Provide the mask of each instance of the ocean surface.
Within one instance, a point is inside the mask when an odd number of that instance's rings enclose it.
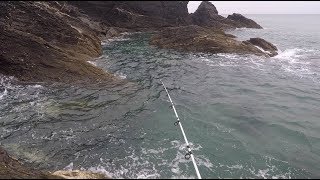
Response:
[[[250,55],[190,53],[183,53],[170,50],[164,50],[148,45],[149,33],[126,34],[122,37],[103,42],[103,55],[91,63],[111,73],[128,82],[121,85],[105,85],[95,86],[48,84],[37,83],[23,84],[11,77],[0,76],[0,142],[3,147],[23,162],[38,168],[53,171],[63,169],[80,169],[104,173],[115,178],[197,178],[191,160],[185,160],[186,149],[180,129],[174,123],[176,119],[160,80],[165,83],[174,102],[189,141],[192,143],[193,152],[203,178],[320,178],[320,15],[247,15],[265,28],[263,29],[238,29],[227,32],[236,35],[239,40],[246,40],[252,37],[261,37],[279,47],[279,55],[269,58]]]

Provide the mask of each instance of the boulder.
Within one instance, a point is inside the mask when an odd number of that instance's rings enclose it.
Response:
[[[251,38],[248,40],[244,42],[246,43],[250,43],[261,48],[265,51],[267,51],[267,52],[270,56],[274,56],[278,54],[277,51],[278,50],[276,46],[269,42],[261,38]]]
[[[232,15],[228,15],[227,19],[235,21],[237,23],[237,27],[239,28],[244,27],[249,28],[264,29],[261,26],[254,21],[248,18],[247,18],[240,14],[234,13]]]
[[[233,38],[235,37],[227,34],[220,30],[210,28],[206,28],[194,25],[189,26],[172,27],[166,28],[159,32],[155,34],[151,37],[150,44],[156,46],[160,48],[173,49],[180,51],[194,52],[219,53],[226,53],[249,54],[253,54],[261,56],[269,56],[269,54],[261,50],[251,43],[239,41]]]

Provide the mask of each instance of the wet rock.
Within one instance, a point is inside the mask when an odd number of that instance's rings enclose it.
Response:
[[[0,179],[109,179],[111,178],[103,174],[86,171],[73,170],[71,171],[57,171],[53,173],[47,172],[42,171],[31,168],[27,165],[25,165],[21,163],[17,160],[11,157],[4,149],[0,147]]]
[[[101,55],[102,51],[99,39],[97,33],[79,19],[68,14],[66,14],[67,10],[59,10],[68,8],[60,3],[53,5],[46,2],[8,2],[0,2],[0,73],[6,75],[14,76],[21,80],[32,81],[54,81],[65,82],[88,81],[103,81],[112,79],[111,75],[106,73],[101,69],[93,66],[86,61]]]
[[[151,37],[150,44],[154,45],[161,48],[180,50],[178,51],[198,52],[221,53],[253,54],[258,55],[269,56],[269,54],[261,50],[251,43],[238,41],[231,35],[226,34],[221,30],[206,28],[194,25],[190,26],[185,26],[165,28]]]
[[[261,38],[251,38],[248,40],[244,42],[246,43],[250,43],[257,46],[261,48],[265,51],[267,51],[267,52],[270,56],[274,56],[278,54],[277,51],[278,50],[276,46],[269,42]]]
[[[254,21],[248,18],[247,18],[240,14],[234,13],[233,14],[228,16],[227,19],[232,20],[238,23],[237,27],[241,27],[252,28],[262,29],[262,27]]]
[[[0,147],[0,179],[57,179],[60,177],[53,175],[48,174],[50,173],[44,173],[40,171],[30,168],[22,164],[17,160],[9,156],[9,155],[5,150]]]

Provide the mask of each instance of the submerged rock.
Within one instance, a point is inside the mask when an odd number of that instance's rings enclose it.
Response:
[[[51,174],[65,179],[110,179],[110,177],[104,175],[99,173],[95,173],[88,171],[84,171],[75,170],[71,171],[57,171]]]
[[[263,51],[258,48],[253,44],[249,42],[242,42],[235,39],[233,35],[229,35],[220,30],[200,27],[200,26],[193,25],[191,26],[185,26],[165,28],[151,37],[150,44],[155,45],[161,48],[173,49],[182,51],[197,52],[222,53],[254,54],[257,55],[272,56],[272,55]],[[267,42],[268,41],[262,41]]]

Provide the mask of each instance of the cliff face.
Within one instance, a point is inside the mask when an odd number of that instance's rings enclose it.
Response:
[[[64,7],[58,3],[50,4],[46,2],[0,2],[0,73],[15,76],[21,80],[44,81],[48,80],[70,82],[87,79],[89,80],[106,79],[109,75],[100,69],[93,66],[85,60],[95,57],[98,57],[102,52],[99,39],[96,33],[92,30],[78,18],[71,16],[60,10]]]
[[[127,28],[147,28],[164,27],[171,26],[184,25],[188,24],[188,11],[187,7],[188,1],[103,1],[99,2],[95,1],[73,1],[69,2],[69,3],[79,8],[84,13],[95,19],[95,20],[103,22],[109,26],[113,26]]]

